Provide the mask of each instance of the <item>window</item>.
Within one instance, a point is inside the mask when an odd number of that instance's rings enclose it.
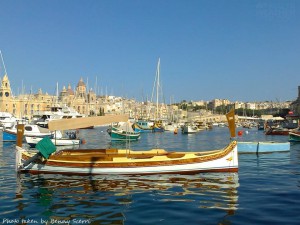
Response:
[[[25,126],[25,130],[28,131],[32,131],[32,127],[30,126]]]

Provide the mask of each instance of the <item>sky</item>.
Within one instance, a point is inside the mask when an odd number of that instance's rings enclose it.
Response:
[[[0,47],[11,86],[15,95],[20,94],[24,88],[26,93],[37,93],[39,89],[52,95],[56,95],[56,85],[60,90],[69,84],[74,88],[81,79],[98,94],[105,94],[133,98],[139,101],[150,100],[156,74],[158,59],[160,59],[160,82],[165,103],[185,101],[209,101],[216,98],[247,102],[260,101],[294,101],[298,96],[298,88],[300,81],[300,1],[296,0],[169,0],[94,0],[0,0]],[[5,74],[4,67],[0,62],[0,77]]]

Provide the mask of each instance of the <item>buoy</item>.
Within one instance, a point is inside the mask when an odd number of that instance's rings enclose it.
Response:
[[[238,131],[238,136],[242,136],[243,135],[243,131],[241,130],[242,131]]]
[[[248,134],[250,132],[246,130],[245,133]]]
[[[178,133],[178,129],[176,127],[174,130],[174,134],[177,134]]]
[[[85,139],[81,139],[81,144],[86,144],[86,140]]]

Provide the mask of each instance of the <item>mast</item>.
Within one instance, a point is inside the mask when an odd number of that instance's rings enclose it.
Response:
[[[58,106],[58,95],[59,97],[58,88],[58,83],[57,81],[56,88],[56,97],[54,106]]]
[[[0,50],[1,59],[3,64],[5,74],[7,74],[7,73],[4,61],[2,54],[2,51]]]
[[[156,93],[156,119],[158,119],[158,108],[159,102],[158,104],[159,98],[158,99],[159,94],[159,90],[160,82],[159,84],[160,78],[159,80],[160,72],[160,59],[159,57],[157,68],[157,78]]]

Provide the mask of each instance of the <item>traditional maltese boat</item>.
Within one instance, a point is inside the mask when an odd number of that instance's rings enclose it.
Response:
[[[124,122],[126,123],[119,123],[114,125],[112,124],[107,130],[108,134],[111,136],[111,140],[114,141],[134,141],[139,139],[140,138],[140,134],[139,132],[135,132],[132,127],[132,124],[128,122]]]
[[[66,150],[57,151],[55,146],[47,137],[38,143],[36,147],[39,151],[37,154],[30,152],[23,148],[17,142],[16,151],[16,169],[20,172],[27,172],[35,174],[43,173],[58,174],[90,175],[103,174],[143,174],[167,174],[171,173],[186,174],[190,174],[202,172],[234,172],[238,171],[237,141],[230,142],[227,146],[222,149],[209,151],[189,152],[170,152],[163,149],[154,149],[145,151],[141,151],[125,149],[88,149]],[[74,126],[81,127],[85,127],[90,124],[97,125],[120,121],[126,121],[128,118],[124,116],[101,116],[103,117],[81,118],[62,120],[54,120],[49,122],[49,130],[62,129],[62,125],[66,129],[74,129]],[[19,132],[22,137],[21,127]]]

